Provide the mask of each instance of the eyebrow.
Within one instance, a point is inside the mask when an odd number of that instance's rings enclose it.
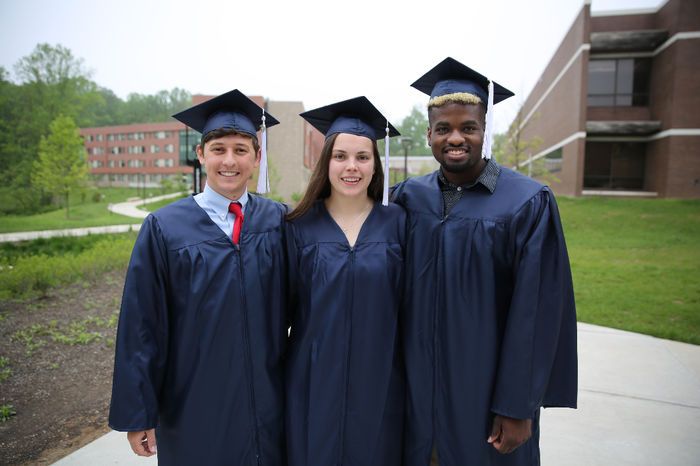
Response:
[[[339,153],[347,153],[347,151],[343,149],[336,149],[334,148],[332,152],[334,153],[338,152]],[[358,154],[367,154],[371,153],[371,151],[365,150],[361,150],[355,153]]]
[[[461,123],[459,124],[464,125],[480,125],[480,122],[476,120],[468,120]],[[435,123],[435,126],[446,125],[450,126],[449,125],[449,123],[445,121],[439,121]]]
[[[227,145],[226,144],[216,141],[218,142],[212,142],[209,147],[224,147]],[[243,142],[237,142],[232,144],[233,147],[249,147],[249,145]]]

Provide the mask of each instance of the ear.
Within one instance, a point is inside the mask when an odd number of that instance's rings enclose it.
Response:
[[[430,126],[428,126],[427,131],[427,144],[430,148],[431,144],[431,130]]]
[[[201,165],[205,165],[205,159],[203,154],[203,150],[201,146],[201,145],[198,144],[196,147],[196,153],[199,161]]]
[[[261,149],[258,149],[256,156],[256,159],[254,165],[255,168],[259,167],[261,160]]]

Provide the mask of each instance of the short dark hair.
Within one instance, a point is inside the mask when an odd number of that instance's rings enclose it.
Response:
[[[241,135],[250,138],[256,155],[259,150],[259,143],[257,138],[248,133],[242,132],[232,129],[218,128],[207,133],[202,136],[200,144],[202,151],[204,151],[205,144],[211,140],[231,135]]]
[[[335,141],[339,133],[335,133],[328,137],[325,141],[319,158],[313,170],[306,192],[296,208],[286,215],[286,220],[293,221],[302,217],[310,210],[316,200],[320,199],[324,199],[330,196],[331,188],[329,176],[329,166]],[[367,189],[367,195],[375,201],[381,201],[383,195],[384,175],[378,148],[377,141],[372,141],[374,161],[374,173]]]

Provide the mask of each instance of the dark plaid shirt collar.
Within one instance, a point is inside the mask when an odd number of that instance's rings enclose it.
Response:
[[[477,185],[482,185],[492,193],[495,191],[498,177],[500,173],[500,166],[493,160],[489,159],[480,175],[474,183],[462,185],[456,185],[448,181],[442,173],[442,169],[438,170],[438,179],[440,188],[443,196],[445,207],[445,215],[447,215],[452,208],[461,198],[466,190],[474,189]]]

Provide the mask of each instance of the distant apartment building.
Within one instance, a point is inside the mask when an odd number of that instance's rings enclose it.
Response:
[[[700,2],[696,0],[668,0],[656,9],[630,10],[590,14],[590,0],[586,2],[532,91],[525,101],[522,110],[523,140],[541,139],[538,149],[530,151],[521,166],[529,163],[544,165],[555,178],[550,184],[556,193],[568,196],[605,195],[700,198]]]
[[[90,173],[98,186],[143,187],[158,187],[163,180],[185,181],[189,187],[193,185],[193,168],[190,163],[197,157],[194,149],[201,139],[201,134],[174,120],[169,122],[81,128]],[[259,95],[249,97],[280,121],[280,125],[274,126],[268,130],[267,145],[272,194],[289,201],[295,193],[304,193],[310,170],[304,166],[304,155],[310,152],[305,138],[304,121],[297,115],[304,110],[301,102],[280,102],[268,101]],[[194,95],[193,106],[214,96]],[[249,181],[248,189],[255,193],[257,184],[257,170],[254,178]]]

